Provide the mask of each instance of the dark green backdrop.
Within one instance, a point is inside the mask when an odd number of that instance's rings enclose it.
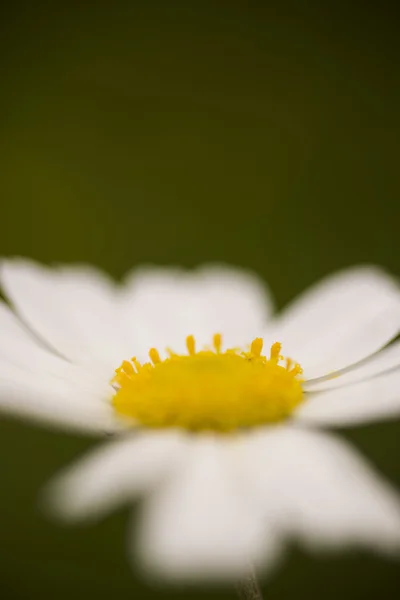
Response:
[[[1,255],[27,255],[42,261],[90,261],[117,277],[141,261],[192,266],[211,260],[225,261],[254,269],[271,284],[281,305],[325,273],[354,263],[374,261],[400,275],[398,234],[400,178],[398,173],[400,121],[399,47],[394,9],[387,3],[339,5],[266,2],[163,1],[119,3],[15,3],[3,10],[0,27],[1,62],[0,141]],[[42,519],[35,505],[38,491],[53,473],[94,445],[92,441],[3,420],[0,426],[0,462],[2,489],[0,497],[0,596],[3,600],[70,598],[122,599],[205,598],[234,598],[232,590],[157,590],[146,587],[129,569],[124,549],[128,511],[119,511],[95,527],[63,528]],[[359,553],[322,558],[305,556],[294,550],[288,563],[264,588],[267,600],[310,598],[340,599],[394,598],[400,565]],[[365,427],[345,432],[386,475],[400,485],[399,442],[400,422]]]

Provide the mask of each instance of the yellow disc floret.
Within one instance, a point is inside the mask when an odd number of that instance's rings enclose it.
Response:
[[[123,362],[116,372],[113,382],[116,392],[113,398],[113,406],[120,415],[148,427],[177,427],[193,430],[207,430],[230,431],[240,428],[275,422],[285,419],[303,399],[303,394],[300,376],[302,369],[288,358],[284,367],[278,363],[284,358],[280,356],[281,344],[277,342],[272,345],[269,358],[262,355],[263,342],[261,338],[254,339],[247,353],[233,348],[222,352],[222,336],[216,333],[213,338],[213,348],[197,351],[194,335],[186,338],[187,355],[176,354],[169,350],[169,357],[163,360],[155,348],[149,350],[150,363],[141,364],[135,358]]]

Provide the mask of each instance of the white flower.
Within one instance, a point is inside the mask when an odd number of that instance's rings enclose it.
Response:
[[[210,578],[235,578],[247,573],[249,559],[260,572],[272,568],[292,540],[313,549],[360,545],[390,553],[400,549],[400,505],[398,495],[347,443],[320,427],[362,423],[400,415],[400,344],[393,341],[400,327],[400,290],[395,280],[377,268],[355,268],[324,280],[291,304],[282,314],[272,317],[272,299],[254,275],[223,267],[206,267],[193,272],[151,268],[133,271],[120,286],[94,270],[82,267],[49,269],[24,260],[3,261],[0,276],[3,293],[11,305],[0,304],[0,409],[55,425],[97,434],[117,432],[116,436],[54,481],[50,487],[53,506],[65,519],[97,519],[120,504],[143,498],[137,531],[129,537],[129,548],[145,569],[171,579]],[[280,362],[278,341],[286,354],[302,364]],[[271,347],[270,357],[262,358],[262,337],[266,351]],[[172,359],[166,359],[165,347],[173,348]],[[205,343],[212,348],[201,352]]]

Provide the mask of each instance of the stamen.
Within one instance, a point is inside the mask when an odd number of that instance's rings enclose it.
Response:
[[[114,381],[122,387],[125,386],[129,386],[132,380],[123,370],[120,370],[115,376],[113,381]]]
[[[292,367],[293,362],[291,358],[287,357],[286,360],[286,370],[289,371],[290,371],[291,365]]]
[[[280,358],[281,344],[278,342],[274,342],[276,343],[272,344],[270,352],[270,360],[273,362],[278,363],[278,362]]]
[[[213,345],[215,350],[217,354],[220,354],[222,345],[222,336],[220,333],[216,333],[213,337]]]
[[[137,372],[138,372],[142,369],[142,365],[141,364],[137,359],[136,357],[132,357],[131,360],[135,367]]]
[[[290,370],[290,374],[294,376],[299,375],[303,373],[303,371],[302,367],[298,364],[296,363],[292,370]]]
[[[190,356],[194,356],[196,352],[195,345],[195,339],[193,335],[189,335],[186,339],[186,345],[188,352]]]
[[[149,356],[154,366],[155,365],[161,362],[161,361],[159,353],[156,348],[151,348],[149,351]]]
[[[252,341],[251,346],[251,354],[256,357],[260,357],[263,346],[263,339],[261,338],[256,338]]]
[[[134,374],[134,369],[131,363],[125,360],[122,363],[122,367],[124,372],[128,375],[130,375]]]

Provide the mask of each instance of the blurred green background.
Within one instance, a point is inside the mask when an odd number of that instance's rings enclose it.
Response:
[[[123,3],[13,3],[3,8],[0,25],[1,69],[1,137],[0,141],[1,255],[26,255],[41,261],[89,261],[118,277],[135,264],[146,262],[192,266],[217,259],[253,269],[272,285],[280,306],[325,273],[357,262],[376,262],[400,276],[399,221],[399,174],[400,94],[398,21],[394,3],[326,4],[267,2],[150,1]],[[0,425],[0,463],[2,490],[0,497],[0,599],[61,598],[234,599],[233,589],[154,590],[130,571],[125,552],[126,526],[131,514],[125,509],[98,524],[67,529],[44,519],[37,509],[37,492],[54,472],[94,445],[92,440],[60,434],[3,419]],[[313,558],[294,549],[287,564],[262,587],[268,600],[300,598],[351,599],[394,598],[399,591],[399,564],[360,553]],[[386,475],[400,486],[400,423],[386,423],[344,432]]]

